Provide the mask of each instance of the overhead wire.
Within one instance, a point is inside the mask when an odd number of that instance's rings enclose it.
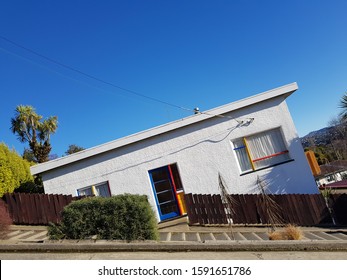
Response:
[[[64,74],[49,67],[43,65],[30,59],[18,54],[8,50],[1,47],[0,46],[0,50],[4,52],[12,55],[27,62],[35,65],[36,66],[44,69],[51,72],[78,83],[94,88],[98,90],[103,91],[107,93],[108,91],[102,88],[83,81],[79,79],[74,78],[68,75]]]
[[[104,80],[95,76],[84,72],[68,65],[60,62],[47,56],[37,52],[33,50],[15,42],[1,35],[0,36],[1,39],[15,46],[35,55],[48,61],[54,64],[69,70],[77,73],[81,75],[107,85],[129,93],[139,97],[169,106],[179,109],[200,114],[203,114],[215,117],[224,118],[235,120],[238,124],[242,124],[243,122],[232,117],[220,114],[213,114],[208,112],[200,111],[197,112],[196,109],[191,109],[152,97],[146,95],[133,90],[128,89],[110,82]],[[21,57],[29,62],[31,60],[21,56],[5,49],[0,47],[0,50],[10,53],[16,56]],[[79,81],[60,73],[56,71],[50,70],[52,71],[66,77],[76,81]],[[100,88],[93,86],[96,88],[100,89]]]
[[[182,106],[177,105],[145,95],[136,91],[125,88],[104,80],[97,77],[84,72],[68,65],[60,62],[56,60],[41,54],[33,50],[19,44],[0,35],[0,38],[12,44],[29,52],[50,62],[74,72],[99,82],[127,92],[140,97],[154,101],[160,103],[173,107],[189,111],[193,111],[193,109],[186,108]]]

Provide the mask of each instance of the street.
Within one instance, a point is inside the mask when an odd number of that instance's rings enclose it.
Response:
[[[106,252],[100,253],[96,252],[70,253],[19,253],[15,252],[7,253],[0,253],[0,259],[3,260],[347,260],[347,252],[307,251],[292,251],[280,252],[274,251],[260,252],[241,251],[231,252],[202,252],[198,251],[196,252]]]

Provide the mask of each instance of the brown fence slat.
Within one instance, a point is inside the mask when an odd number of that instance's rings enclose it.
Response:
[[[273,199],[277,205],[279,209],[278,210],[278,214],[280,218],[281,220],[282,218],[282,223],[286,224],[288,219],[287,210],[284,206],[284,196],[282,195],[277,194],[272,196]]]
[[[287,196],[287,209],[289,209],[291,210],[290,213],[291,214],[290,219],[290,223],[293,224],[299,225],[301,223],[297,222],[299,221],[298,214],[299,214],[298,209],[295,204],[295,201],[297,198],[296,194],[292,194]],[[294,208],[293,206],[294,204]]]
[[[250,219],[249,224],[256,224],[260,223],[260,222],[258,218],[259,215],[257,209],[256,200],[258,196],[259,195],[251,194],[246,196],[248,197],[248,200],[247,209],[249,209],[249,212],[248,212]]]
[[[14,204],[13,205],[15,209],[14,215],[15,213],[15,219],[18,224],[20,224],[22,223],[22,219],[23,219],[22,215],[20,215],[22,212],[20,199],[18,195],[14,194],[12,195],[14,196],[12,196]]]
[[[14,224],[33,225],[46,225],[50,223],[50,222],[55,223],[59,222],[61,219],[61,213],[64,207],[70,203],[71,203],[73,199],[71,195],[62,195],[40,194],[14,193],[12,194],[5,194],[3,198],[6,204],[11,217]]]
[[[313,200],[311,199],[311,195],[307,195],[306,198],[307,202],[309,206],[308,206],[310,210],[311,215],[311,219],[313,227],[315,224],[316,226],[317,217],[316,213],[315,208],[312,202]]]
[[[214,195],[212,196],[213,204],[215,205],[216,217],[217,215],[216,220],[217,224],[228,224],[228,221],[225,209],[224,208],[222,200],[220,195]]]
[[[204,202],[206,210],[207,220],[207,224],[215,224],[215,221],[214,216],[215,218],[214,212],[214,208],[212,204],[212,200],[211,195],[205,195],[204,198]]]
[[[313,226],[316,225],[316,220],[315,213],[313,207],[312,202],[310,198],[310,195],[306,194],[304,195],[305,199],[305,202],[307,206],[308,211],[310,215],[309,226]]]
[[[61,220],[57,217],[57,214],[55,210],[54,203],[54,196],[53,194],[49,194],[47,197],[47,202],[46,200],[48,211],[48,220],[53,223],[57,223]]]
[[[20,220],[20,224],[28,224],[29,222],[28,212],[29,210],[27,209],[29,204],[27,200],[28,200],[27,197],[29,196],[23,195],[23,197],[21,193],[18,193],[14,195],[18,196],[17,197],[17,201],[21,202],[20,203],[19,206],[21,213]]]
[[[239,222],[245,224],[249,223],[249,219],[247,213],[248,212],[246,206],[245,208],[246,204],[246,199],[244,195],[240,195],[239,197],[240,205],[240,211],[242,215],[243,219]]]
[[[257,217],[257,224],[268,224],[269,222],[269,216],[266,210],[265,202],[262,196],[258,196],[260,197],[256,197],[255,203],[257,212],[256,211]]]
[[[18,213],[15,200],[13,196],[7,193],[6,193],[3,198],[7,206],[10,216],[11,217],[13,222],[17,222],[18,220]]]
[[[320,224],[324,224],[331,223],[331,217],[328,209],[326,205],[326,203],[324,197],[322,197],[322,199],[318,201],[319,208],[320,214]]]
[[[54,219],[51,214],[51,208],[49,204],[49,195],[43,195],[39,198],[41,199],[42,209],[44,209],[44,211],[41,211],[43,219],[43,223],[46,224],[47,224]]]
[[[35,225],[42,224],[42,213],[41,209],[42,205],[40,202],[40,194],[21,194],[23,201],[26,201],[26,207],[29,211],[28,222],[25,223],[28,224]]]
[[[283,195],[269,195],[277,203],[280,208],[278,215],[283,218],[283,223],[287,224],[291,223],[300,226],[313,226],[333,223],[323,197],[321,194],[287,194]],[[234,224],[269,224],[269,211],[264,203],[264,199],[261,195],[241,194],[233,194],[231,196],[234,203],[231,216]],[[214,196],[195,194],[189,194],[186,198],[188,209],[196,209],[195,212],[188,210],[188,215],[190,222],[193,221],[203,225],[206,224],[223,224],[228,222],[226,214],[228,210],[226,205],[218,206],[219,205],[216,201],[217,197],[222,202],[219,195]],[[332,195],[331,201],[335,214],[336,219],[339,225],[347,225],[347,194]]]
[[[190,193],[186,194],[185,193],[184,197],[187,213],[187,214],[189,218],[189,222],[190,224],[194,224],[198,223],[197,216],[195,210],[195,206],[193,199],[193,195]]]
[[[320,215],[319,210],[317,204],[317,200],[319,199],[317,195],[310,195],[309,198],[311,207],[313,214],[313,223],[314,225],[318,225],[320,220]]]
[[[282,213],[282,214],[284,218],[284,222],[288,224],[292,223],[292,209],[290,209],[289,205],[289,201],[288,196],[280,195],[279,194],[276,198],[278,202],[278,203],[281,207],[283,212]]]
[[[329,212],[326,206],[325,200],[323,196],[322,195],[321,199],[317,200],[317,204],[319,211],[319,223],[321,224],[325,224],[329,222],[330,220]]]
[[[45,216],[44,214],[46,220],[45,223],[46,224],[50,223],[52,221],[51,210],[49,198],[49,195],[43,194],[43,196],[41,200],[41,204],[42,203],[45,214]]]
[[[60,221],[59,215],[60,211],[60,207],[59,200],[58,196],[60,195],[55,195],[53,198],[53,203],[55,210],[55,212],[58,218],[59,223]]]
[[[28,210],[28,221],[37,220],[40,222],[37,224],[43,224],[42,222],[43,218],[40,210],[42,210],[39,208],[42,208],[41,203],[41,199],[39,198],[34,194],[28,194],[30,195],[26,196],[27,206],[26,206]]]
[[[232,196],[235,202],[235,205],[232,206],[234,211],[233,211],[232,215],[233,223],[236,224],[240,224],[244,223],[245,219],[245,218],[242,207],[242,203],[241,196],[243,195],[236,194]]]
[[[298,223],[296,224],[304,225],[304,226],[308,225],[308,220],[309,220],[307,216],[308,216],[307,212],[304,206],[303,197],[303,195],[301,194],[297,194],[296,197],[296,203],[293,203],[293,207],[297,206],[298,213],[297,218],[298,216]]]
[[[312,218],[308,201],[306,201],[306,197],[305,194],[300,194],[302,195],[299,195],[300,206],[299,210],[302,211],[303,220],[303,224],[302,225],[308,226],[312,226]]]
[[[306,194],[305,194],[301,197],[303,197],[303,205],[306,210],[307,214],[307,226],[313,226],[315,225],[314,220],[314,213],[312,208],[311,201],[309,198],[310,195]]]
[[[198,196],[199,204],[199,208],[201,215],[201,216],[203,220],[203,224],[206,225],[204,224],[209,224],[208,219],[206,205],[207,204],[206,201],[206,194],[201,194]]]
[[[242,211],[244,215],[245,219],[244,223],[247,224],[251,223],[251,213],[249,212],[253,211],[249,208],[250,206],[249,195],[243,195],[241,198],[241,205]]]

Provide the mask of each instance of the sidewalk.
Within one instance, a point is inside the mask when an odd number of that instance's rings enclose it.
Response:
[[[11,231],[6,240],[0,240],[0,252],[101,252],[130,251],[239,251],[345,251],[347,256],[347,228],[301,228],[304,234],[304,239],[297,241],[269,241],[268,236],[269,229],[265,227],[234,226],[232,227],[212,227],[190,226],[185,222],[171,225],[159,225],[160,241],[138,241],[128,242],[116,240],[65,240],[53,241],[48,239],[47,234],[47,228],[43,226],[12,226]]]

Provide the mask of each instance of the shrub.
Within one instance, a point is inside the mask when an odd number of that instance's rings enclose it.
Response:
[[[0,199],[0,239],[2,239],[6,237],[8,231],[11,224],[12,224],[12,220],[7,210],[7,209],[6,205],[4,201]]]
[[[300,240],[303,238],[303,234],[300,228],[299,228],[294,225],[288,224],[283,230],[279,231],[274,231],[269,234],[269,239],[272,240]]]
[[[37,185],[34,181],[30,181],[22,183],[21,184],[21,185],[13,191],[16,193],[44,193],[44,189],[43,186],[41,186]]]
[[[12,149],[12,150],[7,147],[4,143],[0,143],[0,198],[6,193],[11,193],[18,187],[23,183],[33,181],[33,177],[30,173],[30,164],[25,160],[18,155],[16,151]]]
[[[65,207],[62,214],[62,221],[60,225],[51,225],[49,229],[49,234],[51,239],[59,239],[63,238],[74,239],[85,239],[95,235],[99,239],[134,240],[158,240],[157,222],[153,210],[149,204],[146,196],[125,194],[108,198],[96,197],[91,197],[73,202]]]

